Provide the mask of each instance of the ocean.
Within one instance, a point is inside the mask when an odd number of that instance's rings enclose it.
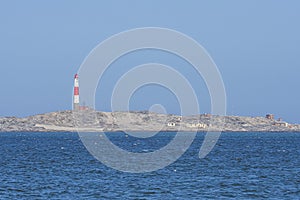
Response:
[[[16,133],[0,133],[0,199],[264,199],[300,199],[300,133],[223,133],[214,148],[206,158],[199,159],[198,155],[205,133],[198,133],[193,143],[183,156],[170,165],[157,171],[145,173],[128,173],[109,168],[96,159],[86,150],[77,133],[35,133],[20,132]],[[115,144],[126,150],[134,152],[142,152],[153,151],[162,147],[174,138],[175,133],[162,132],[148,139],[136,138],[119,133],[106,133],[110,140]]]

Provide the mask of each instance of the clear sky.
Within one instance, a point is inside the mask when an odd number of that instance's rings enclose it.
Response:
[[[191,1],[153,1],[57,1],[15,1],[0,1],[0,63],[1,75],[0,116],[24,116],[53,111],[71,109],[72,101],[73,76],[89,52],[100,42],[112,35],[128,29],[151,26],[169,28],[179,31],[188,35],[204,46],[216,63],[222,75],[227,93],[227,115],[238,115],[263,116],[267,113],[274,113],[276,117],[281,117],[290,122],[300,122],[300,94],[299,90],[300,82],[300,49],[300,1],[261,0]],[[113,84],[123,72],[138,64],[153,62],[164,63],[176,67],[191,80],[201,102],[201,112],[209,112],[209,98],[204,84],[197,82],[191,70],[187,70],[183,61],[171,55],[156,51],[143,51],[118,60],[111,69],[103,83],[106,88],[97,92],[97,108],[101,110],[110,110],[109,95]],[[151,104],[158,103],[164,104],[169,113],[175,113],[179,111],[173,96],[165,89],[155,86],[142,88],[134,94],[131,109],[147,110]]]

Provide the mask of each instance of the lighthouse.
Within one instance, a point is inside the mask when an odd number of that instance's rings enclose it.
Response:
[[[74,79],[74,90],[73,105],[73,110],[79,110],[80,106],[79,105],[79,85],[78,74],[75,74]]]

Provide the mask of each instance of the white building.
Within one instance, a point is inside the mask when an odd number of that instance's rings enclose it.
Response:
[[[175,127],[176,125],[177,124],[173,122],[170,122],[166,125],[169,127]]]
[[[198,123],[194,123],[192,124],[188,124],[188,127],[195,128],[205,128],[208,126],[206,124]]]

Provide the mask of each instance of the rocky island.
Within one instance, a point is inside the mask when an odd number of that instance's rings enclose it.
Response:
[[[290,124],[286,122],[262,117],[223,116],[216,116],[208,114],[195,115],[191,116],[182,116],[167,114],[160,114],[146,111],[132,112],[110,112],[90,111],[86,112],[80,111],[59,111],[31,116],[22,118],[12,117],[4,117],[0,118],[0,132],[74,132],[79,131],[86,132],[107,131],[105,132],[125,131],[179,131],[208,131],[245,132],[278,132],[282,131],[287,132],[300,132],[300,125],[296,124]]]

